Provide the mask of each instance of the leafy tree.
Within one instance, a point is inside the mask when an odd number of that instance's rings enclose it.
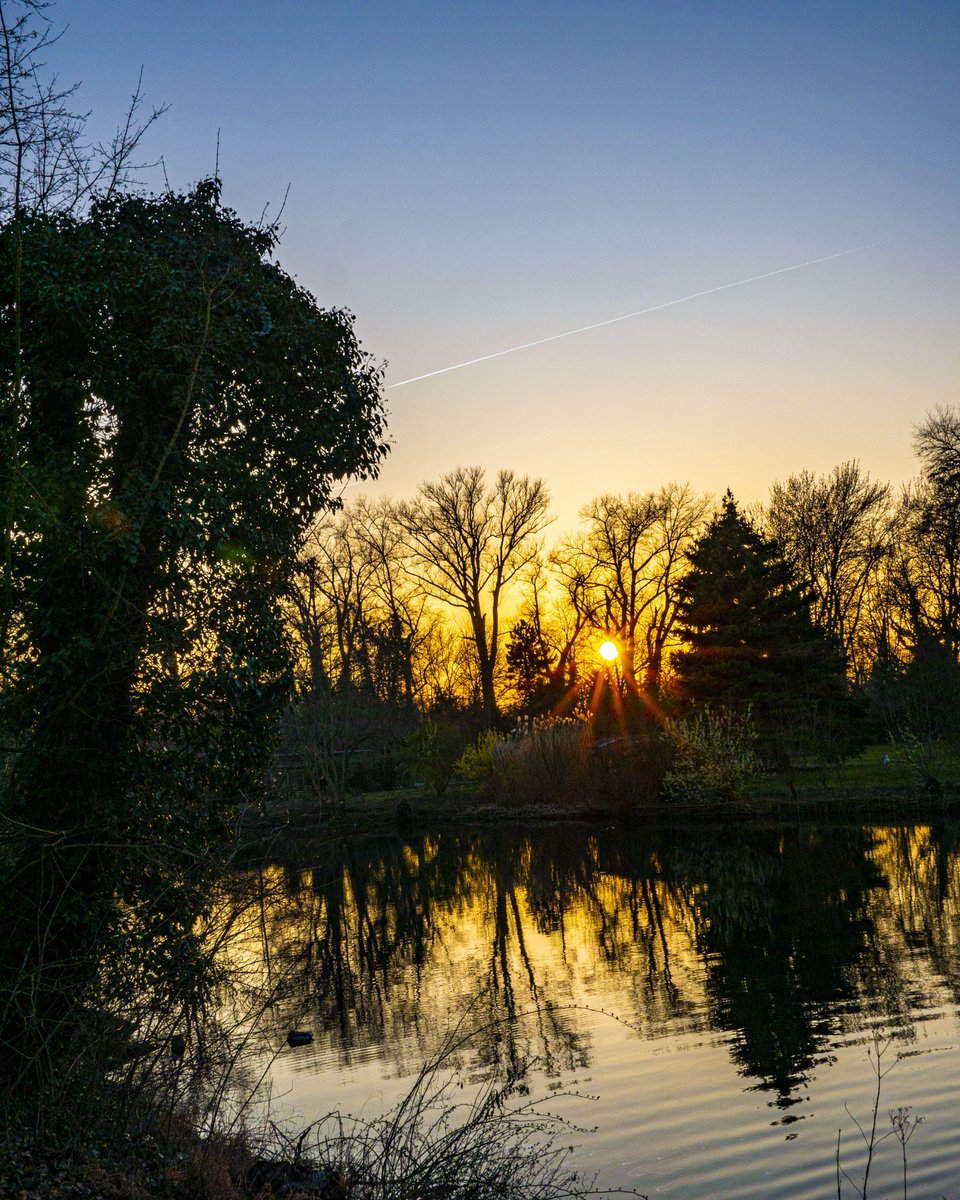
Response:
[[[507,673],[516,691],[522,710],[527,713],[540,712],[550,707],[555,698],[553,694],[557,689],[550,686],[554,680],[550,652],[537,621],[522,617],[514,623],[507,637],[505,656]]]
[[[150,877],[118,868],[117,847],[140,844],[195,845],[216,806],[255,781],[291,680],[278,602],[302,539],[319,511],[331,504],[333,481],[352,473],[373,474],[384,451],[380,369],[359,349],[348,312],[324,310],[271,260],[277,230],[249,226],[220,204],[220,182],[208,179],[186,194],[106,196],[82,213],[22,213],[0,228],[0,357],[8,426],[16,431],[18,484],[8,571],[13,616],[2,717],[20,744],[6,802],[10,815],[37,833],[18,842],[4,881],[13,919],[0,936],[2,968],[28,965],[36,995],[62,998],[64,977],[82,986],[96,961],[87,937],[119,917],[116,898],[135,908]]]
[[[827,733],[836,736],[850,716],[842,658],[832,640],[810,620],[811,596],[796,584],[775,543],[763,537],[740,512],[729,490],[719,511],[689,553],[690,570],[682,582],[677,631],[688,647],[674,656],[682,694],[688,701],[750,711],[757,725],[761,748],[767,760],[787,760],[792,756],[830,749]]]
[[[13,369],[7,372],[0,400],[0,537],[3,571],[0,586],[0,683],[7,678],[10,666],[9,637],[14,619],[13,570],[14,525],[22,498],[21,453],[19,412],[22,382],[20,371],[20,340],[21,286],[24,272],[25,224],[40,215],[77,214],[87,211],[94,198],[112,197],[132,185],[143,166],[133,159],[146,132],[166,109],[157,107],[141,120],[143,98],[139,83],[114,137],[106,142],[90,142],[86,132],[86,117],[71,107],[78,85],[63,87],[44,70],[43,56],[60,37],[47,14],[50,0],[0,0],[0,217],[8,249],[3,267],[7,268],[8,334],[13,339]]]

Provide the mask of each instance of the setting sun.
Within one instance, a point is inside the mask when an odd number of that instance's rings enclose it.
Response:
[[[607,640],[600,645],[598,652],[601,657],[608,662],[612,662],[618,657],[619,653],[617,646],[611,641]]]

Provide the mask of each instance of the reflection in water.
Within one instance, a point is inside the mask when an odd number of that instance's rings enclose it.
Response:
[[[873,839],[868,831],[856,828],[839,830],[751,831],[748,837],[733,835],[715,842],[709,852],[682,856],[677,866],[686,873],[695,872],[704,884],[697,898],[698,946],[705,961],[712,1022],[734,1034],[733,1052],[744,1074],[776,1092],[779,1106],[789,1107],[822,1048],[832,1012],[855,997],[861,959],[876,938],[866,896],[883,881],[871,854]]]
[[[263,968],[277,998],[273,1014],[277,1035],[307,1020],[318,1036],[317,1059],[341,1067],[375,1055],[396,1075],[408,1074],[435,1053],[451,1020],[466,1013],[480,1031],[462,1068],[473,1075],[495,1068],[516,1074],[533,1058],[548,1077],[590,1066],[589,1008],[607,1007],[647,1039],[700,1032],[729,1035],[730,1051],[749,1086],[769,1092],[773,1105],[788,1110],[839,1032],[850,1034],[880,1020],[909,1038],[919,1010],[958,1001],[958,830],[952,825],[889,829],[801,826],[789,828],[733,828],[655,832],[644,829],[555,826],[524,832],[503,828],[448,832],[428,837],[343,840],[302,858],[264,867],[255,876]]]

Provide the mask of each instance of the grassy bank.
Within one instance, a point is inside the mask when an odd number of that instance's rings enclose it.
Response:
[[[705,815],[743,818],[804,815],[872,819],[928,819],[960,810],[960,752],[944,747],[931,748],[921,762],[911,748],[876,744],[841,763],[816,763],[759,775],[747,780],[736,796],[680,800],[654,795],[648,785],[639,794],[605,795],[592,791],[579,798],[570,786],[558,793],[549,780],[542,783],[532,772],[515,792],[488,779],[454,779],[440,796],[428,787],[409,787],[361,793],[346,798],[341,809],[333,814],[321,800],[306,793],[279,802],[268,797],[248,822],[244,834],[256,842],[320,832],[344,834],[425,828],[459,822],[482,823],[510,818],[547,820],[654,819],[665,821],[702,819]]]
[[[518,1063],[506,1079],[490,1081],[469,1094],[452,1074],[457,1054],[488,1027],[468,1028],[465,1024],[454,1029],[436,1056],[423,1066],[410,1089],[393,1110],[370,1119],[333,1113],[291,1132],[265,1118],[221,1122],[224,1094],[251,1086],[228,1064],[212,1087],[208,1072],[205,1082],[206,1106],[199,1109],[190,1101],[190,1085],[173,1092],[152,1072],[141,1073],[135,1118],[113,1132],[94,1124],[87,1136],[39,1141],[28,1128],[8,1128],[0,1137],[0,1200],[269,1200],[394,1200],[565,1200],[610,1195],[573,1169],[571,1139],[579,1130],[528,1098],[524,1065]],[[635,1190],[616,1188],[616,1194],[640,1196]]]

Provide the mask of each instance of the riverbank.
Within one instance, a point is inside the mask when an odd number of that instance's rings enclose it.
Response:
[[[960,814],[960,786],[946,783],[939,792],[901,783],[861,785],[824,781],[813,771],[808,778],[764,781],[737,798],[680,803],[675,801],[574,805],[553,803],[548,796],[540,801],[506,802],[493,796],[488,789],[473,783],[457,784],[440,797],[424,789],[406,788],[349,796],[340,810],[332,814],[314,798],[306,797],[281,807],[266,801],[262,811],[246,823],[239,840],[245,846],[319,834],[341,836],[361,834],[404,833],[458,824],[483,825],[504,822],[581,823],[641,821],[658,824],[778,820],[935,821]]]

